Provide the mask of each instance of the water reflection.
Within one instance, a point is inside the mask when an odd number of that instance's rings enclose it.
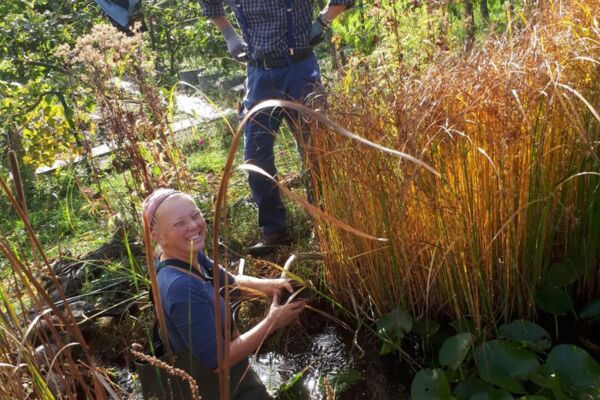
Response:
[[[252,366],[271,393],[275,393],[282,385],[290,380],[298,373],[302,373],[302,378],[289,393],[289,398],[304,400],[325,399],[325,391],[321,384],[321,380],[327,373],[350,367],[353,361],[348,348],[334,327],[328,327],[321,333],[315,335],[310,338],[310,344],[289,349],[288,354],[282,354],[272,351],[261,354],[251,361]]]

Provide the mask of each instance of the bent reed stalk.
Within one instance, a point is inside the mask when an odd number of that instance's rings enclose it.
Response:
[[[585,269],[575,291],[581,301],[599,293],[600,225],[598,141],[600,137],[600,35],[594,0],[553,1],[543,8],[530,25],[510,39],[498,38],[471,52],[459,55],[442,53],[422,72],[389,74],[389,65],[366,65],[364,60],[347,69],[345,79],[332,91],[330,113],[338,123],[373,142],[417,156],[441,174],[439,178],[398,159],[328,134],[326,126],[313,133],[311,152],[317,162],[312,171],[322,210],[375,236],[389,238],[388,244],[360,238],[323,221],[315,226],[326,259],[326,280],[336,299],[349,307],[348,288],[375,308],[380,315],[403,303],[417,316],[471,317],[479,328],[516,316],[532,316],[535,312],[535,292],[553,263],[569,256]]]

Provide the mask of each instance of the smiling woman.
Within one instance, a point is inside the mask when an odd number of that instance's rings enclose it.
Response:
[[[200,396],[207,399],[220,399],[218,376],[215,370],[218,365],[217,343],[224,342],[228,336],[232,338],[229,344],[227,365],[231,365],[230,391],[232,399],[266,399],[270,398],[264,386],[253,371],[249,368],[247,359],[270,333],[291,323],[304,308],[305,302],[301,301],[280,305],[278,300],[283,291],[292,292],[290,281],[283,279],[262,279],[245,276],[233,276],[220,266],[213,266],[212,262],[203,252],[207,234],[207,225],[201,213],[190,196],[172,189],[158,189],[144,201],[144,215],[150,226],[152,239],[161,247],[161,253],[156,268],[157,272],[156,279],[169,340],[174,352],[179,358],[188,360],[186,370],[197,382]],[[261,292],[273,299],[267,316],[250,330],[240,335],[231,316],[226,314],[225,299],[221,296],[215,298],[212,276],[216,267],[222,285],[235,285]],[[221,305],[221,327],[217,328],[214,307],[217,300]],[[144,396],[148,398],[158,394],[143,389]],[[226,335],[225,326],[233,327],[230,335]]]

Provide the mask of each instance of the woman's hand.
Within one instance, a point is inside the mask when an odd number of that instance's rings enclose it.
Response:
[[[306,304],[306,300],[295,301],[281,305],[278,305],[279,301],[279,297],[278,293],[275,293],[267,317],[267,319],[273,330],[276,330],[288,325],[298,317],[299,313],[303,311]]]

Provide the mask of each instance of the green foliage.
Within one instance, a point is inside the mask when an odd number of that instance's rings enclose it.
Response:
[[[548,350],[551,346],[551,341],[549,333],[543,328],[536,324],[526,320],[519,320],[504,324],[499,328],[499,338],[506,339],[517,342],[521,342],[524,344],[534,345],[534,349],[543,350]]]
[[[413,380],[411,386],[411,399],[436,400],[450,399],[450,387],[444,371],[439,369],[429,369],[425,370],[419,371]]]
[[[81,0],[68,1],[52,0],[34,0],[30,1],[4,1],[0,6],[0,69],[0,79],[7,80],[15,80],[23,84],[30,79],[35,79],[45,73],[52,75],[61,68],[56,65],[54,51],[61,43],[72,43],[75,38],[87,30],[95,19],[99,17],[98,9],[93,2]]]
[[[327,378],[328,383],[333,386],[334,393],[337,395],[341,394],[345,392],[353,385],[362,379],[360,372],[350,368],[344,368],[329,372],[323,377],[320,378],[321,384],[324,384],[324,378]]]
[[[414,321],[413,325],[412,332],[425,338],[435,335],[440,329],[440,325],[434,320],[426,317],[422,317]]]
[[[487,382],[514,393],[526,393],[520,381],[527,378],[537,370],[539,363],[534,353],[532,353],[513,342],[500,340],[494,340],[482,344],[476,351],[475,359],[479,374],[482,379]]]
[[[559,288],[567,286],[577,281],[584,272],[584,261],[578,258],[572,259],[568,258],[552,265],[544,278],[543,286],[550,287]]]
[[[77,133],[74,129],[74,124],[71,117],[69,117],[69,110],[64,107],[63,103],[57,100],[55,96],[45,95],[34,109],[25,116],[26,124],[22,131],[22,146],[25,153],[23,157],[23,163],[38,167],[44,165],[52,165],[57,156],[63,154],[73,155],[77,153],[74,146],[77,142]]]
[[[582,349],[572,345],[558,345],[551,350],[546,362],[548,366],[555,372],[562,387],[568,395],[578,398],[598,398],[600,395],[600,365],[586,352]]]
[[[573,301],[569,295],[564,289],[553,287],[545,287],[537,290],[535,296],[535,303],[544,311],[553,314],[560,315],[564,315],[568,312],[573,309]]]
[[[386,354],[392,351],[396,348],[400,348],[402,341],[406,334],[410,332],[412,328],[412,317],[404,307],[398,306],[388,313],[383,315],[377,322],[378,333],[381,337],[387,339],[384,342],[380,354]]]
[[[469,332],[464,332],[456,335],[445,340],[439,354],[439,361],[440,365],[449,367],[455,369],[459,367],[467,355],[473,344],[475,336]]]
[[[594,399],[600,397],[600,366],[584,349],[571,345],[561,345],[551,348],[550,337],[543,328],[532,322],[524,320],[518,320],[502,325],[498,330],[499,339],[485,341],[474,350],[474,361],[466,356],[473,346],[475,338],[471,332],[462,332],[445,340],[439,352],[439,363],[444,369],[422,370],[414,377],[412,385],[412,398],[451,398],[447,393],[447,388],[454,385],[452,393],[455,399],[514,399],[518,394],[520,399],[555,399],[559,400],[574,399]]]
[[[227,48],[219,32],[208,18],[202,17],[200,2],[172,0],[158,2],[149,1],[142,4],[142,11],[145,17],[152,51],[156,54],[157,68],[168,73],[162,78],[168,82],[175,78],[178,70],[187,67],[195,68],[202,67],[213,69],[228,70],[240,66],[227,53]]]
[[[332,28],[335,35],[334,41],[339,45],[348,46],[356,53],[364,55],[369,55],[374,51],[379,38],[381,34],[380,29],[379,19],[368,15],[369,9],[363,1],[360,4],[343,14],[341,18],[334,21]]]

